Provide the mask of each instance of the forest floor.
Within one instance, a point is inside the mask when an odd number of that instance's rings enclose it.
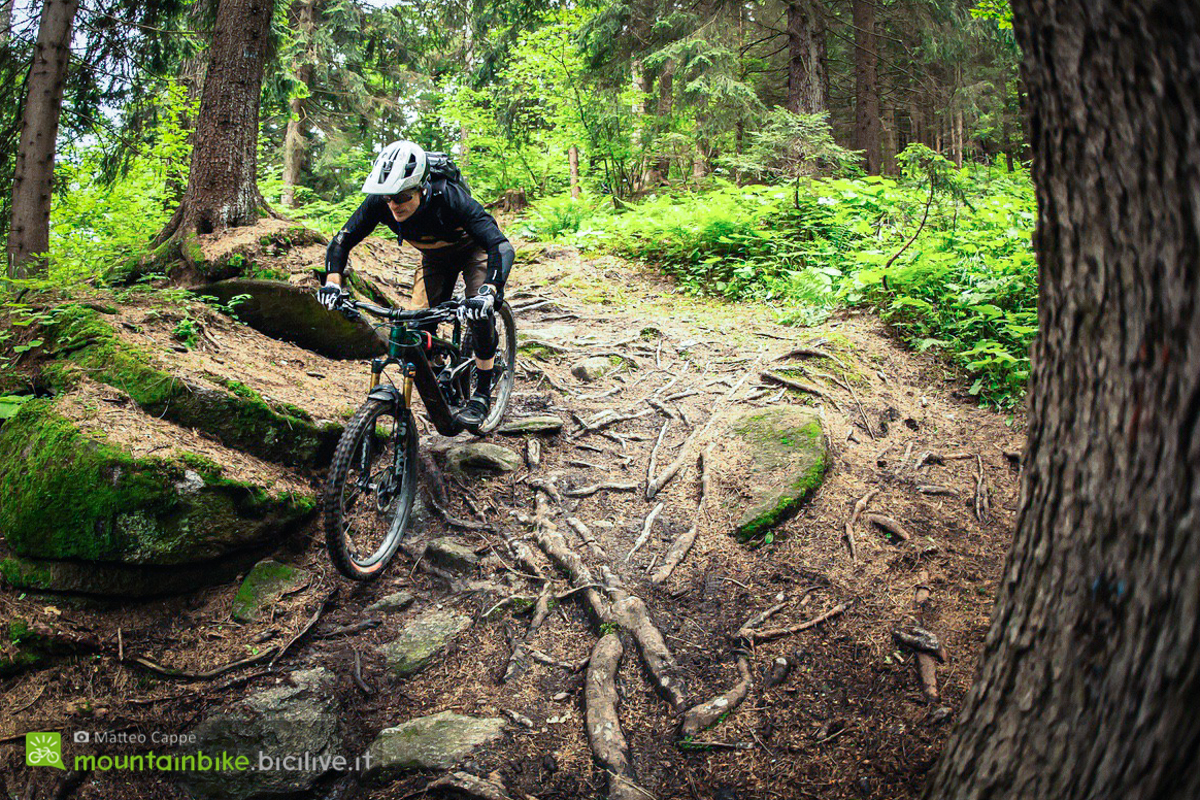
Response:
[[[645,602],[646,622],[660,633],[676,688],[660,693],[639,654],[645,642],[622,626],[625,654],[616,673],[619,722],[628,743],[637,795],[649,798],[916,798],[971,683],[1015,518],[1021,430],[1002,414],[977,407],[958,378],[933,357],[908,350],[870,313],[839,313],[822,325],[802,329],[775,325],[769,309],[688,297],[661,275],[611,257],[582,257],[573,250],[527,248],[508,285],[523,348],[508,418],[554,413],[566,422],[561,433],[540,437],[540,464],[466,482],[447,475],[444,513],[426,518],[381,579],[353,586],[333,571],[317,518],[275,556],[314,576],[260,621],[239,626],[228,617],[237,582],[162,600],[105,606],[67,598],[0,592],[0,611],[9,617],[52,620],[97,644],[86,654],[0,682],[0,787],[11,797],[184,798],[173,781],[115,773],[74,774],[22,769],[21,733],[31,730],[186,730],[211,711],[307,667],[322,666],[336,674],[346,754],[361,753],[381,729],[444,710],[508,720],[503,744],[475,758],[478,774],[497,773],[513,797],[604,797],[609,777],[593,756],[584,723],[584,665],[603,631],[585,609],[586,590],[563,597],[529,635],[529,602],[502,600],[565,594],[573,585],[538,545],[554,538],[578,555],[592,573]],[[739,407],[809,404],[823,419],[832,461],[827,476],[812,500],[759,547],[740,544],[730,533],[745,497],[721,483],[702,494],[696,457],[716,426],[689,440],[715,416]],[[338,420],[360,401],[368,372],[364,363],[330,360],[213,315],[197,349],[172,355],[178,369],[227,375],[268,396]],[[467,614],[473,623],[425,670],[406,680],[391,678],[378,651],[412,618],[434,606]],[[432,774],[412,771],[389,783],[360,785],[352,776],[327,776],[307,796],[400,800],[422,793]],[[723,694],[739,683],[739,661],[754,682],[742,704],[687,740],[679,739],[680,711]],[[897,644],[893,632],[916,621],[938,637],[947,658],[936,666],[937,699],[927,696],[913,651]],[[421,555],[425,541],[452,535],[482,557],[474,572],[460,579],[427,567]],[[288,642],[304,629],[308,633],[270,667],[263,660],[207,680],[168,678],[132,663],[133,656],[186,672],[200,672]],[[171,351],[171,321],[150,319],[136,304],[121,308],[142,344]],[[650,580],[670,543],[695,524],[697,535],[691,551],[665,580]],[[403,588],[417,597],[412,607],[363,627],[366,606]],[[571,372],[586,357],[617,355],[622,366],[587,384]],[[739,642],[738,631],[769,609],[752,627],[780,629],[835,612],[807,629]],[[399,260],[394,246],[375,243],[355,255],[381,272]],[[680,472],[651,500],[644,495],[648,474],[659,475],[687,447]],[[785,389],[760,378],[768,369],[821,389],[823,396]],[[910,534],[900,542],[865,520],[869,512],[891,517]],[[319,266],[321,247],[294,251],[290,271]],[[177,430],[154,435],[194,449],[203,432]],[[854,528],[855,558],[847,547],[846,525],[859,500],[871,495]],[[606,482],[637,485],[634,491],[605,489],[575,498],[570,490]],[[114,429],[148,431],[151,427],[114,408]],[[650,512],[663,503],[645,544],[627,558]],[[774,687],[766,679],[779,657],[789,658],[790,674]],[[424,424],[422,449],[441,450],[449,443]],[[294,472],[278,479],[319,486],[323,474]],[[526,453],[526,437],[492,436],[488,440]],[[591,423],[606,409],[630,416],[611,424]],[[515,646],[535,654],[509,672]],[[580,520],[594,539],[587,545],[566,519]],[[784,359],[801,345],[821,352]],[[981,483],[990,507],[979,508]]]

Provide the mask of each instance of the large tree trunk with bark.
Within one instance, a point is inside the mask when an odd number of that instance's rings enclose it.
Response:
[[[828,109],[826,66],[825,23],[821,10],[813,0],[788,0],[787,7],[788,63],[788,89],[787,108],[793,112],[808,114],[824,112]]]
[[[254,224],[266,208],[256,184],[259,103],[264,65],[270,46],[269,33],[274,0],[220,0],[212,39],[195,136],[188,186],[178,210],[156,241],[156,245],[179,243],[178,253],[188,264],[194,260],[190,237],[227,228]]]
[[[14,176],[9,234],[7,243],[8,273],[13,278],[29,277],[45,270],[45,262],[35,257],[49,250],[49,221],[57,135],[68,63],[71,32],[79,0],[45,0],[30,74]]]
[[[15,0],[0,0],[0,46],[7,44],[10,39],[11,35],[12,16]]]
[[[1033,160],[1040,216],[1035,241],[1040,267],[1040,333],[1035,348],[1021,506],[1012,550],[1001,583],[976,682],[965,701],[958,726],[927,785],[926,798],[1118,798],[1132,800],[1200,797],[1200,500],[1200,166],[1200,19],[1195,4],[1145,0],[1013,0],[1031,108]]]
[[[281,204],[291,209],[296,206],[295,191],[307,149],[308,125],[305,99],[297,94],[289,99],[289,121],[286,129],[284,147],[283,184]],[[311,90],[314,53],[313,37],[316,30],[316,0],[303,0],[297,4],[296,28],[305,44],[300,56],[300,61],[294,71],[298,81],[307,90]]]
[[[879,174],[882,160],[880,106],[877,63],[878,59],[878,41],[874,0],[852,0],[852,16],[855,33],[855,70],[856,104],[855,147],[864,151],[864,167],[869,174]]]

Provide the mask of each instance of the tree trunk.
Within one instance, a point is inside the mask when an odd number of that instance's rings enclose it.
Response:
[[[46,263],[39,256],[49,251],[49,223],[56,143],[69,55],[69,45],[73,23],[79,0],[45,0],[32,63],[16,161],[12,194],[12,209],[7,248],[10,276],[14,278],[29,277],[45,271]]]
[[[256,178],[259,103],[265,59],[270,46],[269,32],[274,0],[219,0],[200,108],[187,191],[173,218],[156,240],[156,245],[228,228],[254,224],[265,205],[257,189]],[[192,261],[191,247],[183,246],[179,250],[186,263]]]
[[[280,204],[289,208],[296,208],[295,187],[298,182],[307,146],[307,113],[303,98],[294,95],[289,101],[289,117],[284,144],[283,185]],[[297,19],[297,29],[305,43],[300,62],[293,71],[298,81],[307,90],[312,90],[314,47],[313,39],[316,29],[316,0],[305,0],[299,4]]]
[[[826,63],[824,22],[819,10],[811,0],[788,0],[787,6],[788,62],[788,91],[787,108],[793,112],[808,114],[824,112],[828,109],[826,90]]]
[[[1033,172],[1040,209],[1035,245],[1040,266],[1039,337],[1034,348],[1028,435],[1018,522],[974,686],[965,699],[958,725],[926,786],[926,798],[1021,798],[1154,800],[1200,796],[1200,507],[1200,215],[1200,175],[1195,160],[1200,128],[1200,25],[1194,4],[1139,0],[1014,0],[1015,29],[1022,51],[1032,119]]]
[[[881,166],[881,132],[879,90],[877,68],[878,38],[875,32],[875,0],[853,0],[852,9],[853,24],[855,29],[855,69],[856,105],[855,147],[864,151],[864,167],[868,174],[878,174]]]
[[[5,46],[10,39],[11,34],[12,14],[15,0],[0,0],[0,47]]]
[[[579,167],[578,149],[576,145],[571,145],[568,151],[570,182],[570,189],[572,198],[577,200],[580,196]]]

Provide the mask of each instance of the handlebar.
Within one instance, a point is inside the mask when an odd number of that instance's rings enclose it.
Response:
[[[455,300],[447,301],[433,308],[410,310],[386,308],[361,300],[347,298],[339,305],[339,310],[355,312],[364,311],[375,316],[383,318],[395,323],[406,322],[419,324],[448,321],[456,316],[462,302]]]

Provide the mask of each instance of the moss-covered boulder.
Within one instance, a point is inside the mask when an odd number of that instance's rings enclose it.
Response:
[[[311,573],[270,559],[266,559],[256,564],[246,576],[233,600],[230,617],[235,621],[245,623],[257,620],[259,616],[286,593],[297,591],[312,581]]]
[[[365,318],[350,322],[343,314],[327,310],[318,302],[312,289],[279,281],[236,278],[200,287],[194,291],[199,295],[217,297],[223,304],[235,297],[248,294],[247,299],[237,305],[238,318],[255,329],[273,338],[290,342],[331,359],[365,359],[385,354],[385,345]],[[366,299],[378,305],[387,299],[376,292],[366,292]],[[358,287],[371,285],[362,279],[357,279],[354,285]]]
[[[268,402],[244,385],[226,381],[203,382],[175,375],[156,363],[151,355],[121,337],[118,331],[94,311],[82,306],[69,306],[48,329],[47,351],[55,357],[42,367],[42,381],[57,392],[69,391],[86,378],[123,390],[149,414],[191,429],[203,430],[225,445],[280,464],[309,466],[326,463],[343,429],[335,423],[316,423],[302,409]]]
[[[72,398],[29,400],[0,431],[0,529],[10,555],[0,566],[7,582],[27,588],[141,595],[162,593],[217,580],[231,556],[276,543],[316,509],[312,494],[300,484],[281,482],[285,488],[230,477],[210,459],[166,447],[164,456],[136,456],[101,430],[64,417]]]
[[[408,677],[420,671],[457,636],[471,626],[470,617],[446,610],[433,609],[424,613],[408,623],[394,640],[380,647],[380,651],[384,656],[389,670],[397,677]]]
[[[479,750],[497,742],[503,736],[504,722],[501,718],[480,718],[444,711],[437,714],[413,719],[383,730],[369,747],[369,768],[363,773],[366,780],[383,781],[397,776],[407,770],[446,770],[458,766],[475,755]]]
[[[764,536],[769,542],[774,527],[795,513],[813,494],[823,482],[829,459],[823,430],[819,418],[807,410],[790,406],[777,406],[764,409],[750,409],[733,419],[714,448],[713,461],[717,483],[725,491],[741,499],[732,525],[734,533],[743,541]]]

